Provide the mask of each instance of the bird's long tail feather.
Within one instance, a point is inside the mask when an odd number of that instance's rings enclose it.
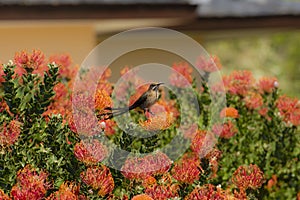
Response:
[[[104,120],[110,119],[116,116],[118,116],[123,114],[129,111],[128,108],[114,108],[108,107],[103,110],[108,110],[112,112],[100,113],[102,114],[98,115],[100,117],[104,117]]]

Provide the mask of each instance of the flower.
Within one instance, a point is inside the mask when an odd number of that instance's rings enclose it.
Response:
[[[9,108],[5,100],[4,99],[0,99],[0,113],[2,113],[4,111],[9,111]]]
[[[259,169],[260,168],[256,165],[251,164],[247,166],[240,166],[233,174],[232,180],[233,184],[239,188],[241,190],[245,190],[249,188],[256,189],[261,187],[264,181],[264,179],[263,172]]]
[[[231,121],[229,121],[221,125],[219,124],[214,125],[212,129],[213,132],[217,135],[222,138],[224,138],[228,139],[232,137],[239,132],[238,131],[237,129]]]
[[[174,72],[171,74],[170,79],[170,84],[177,87],[182,88],[184,88],[191,84],[193,80],[192,75],[193,70],[192,67],[190,67],[188,63],[184,62],[180,62],[182,63],[174,63],[172,67],[172,68]]]
[[[172,177],[179,181],[180,182],[189,184],[193,184],[195,182],[193,181],[199,180],[200,171],[201,167],[200,164],[200,160],[199,156],[195,153],[194,152],[190,152],[183,155],[183,157],[178,161],[175,164],[171,171]]]
[[[203,130],[198,130],[195,136],[192,141],[191,146],[192,151],[196,152],[200,158],[204,157],[211,149],[216,142],[216,139],[214,135],[210,132]]]
[[[167,155],[161,152],[155,152],[155,153],[147,155],[143,157],[128,157],[125,162],[121,169],[122,174],[127,178],[130,179],[135,179],[142,180],[150,176],[162,174],[166,173],[170,168],[172,163],[172,162],[168,157]]]
[[[277,184],[277,176],[276,175],[272,175],[272,177],[269,181],[268,179],[267,185],[268,186],[266,186],[268,190],[272,190]]]
[[[154,116],[150,118],[145,121],[139,121],[139,123],[143,129],[147,130],[148,131],[153,131],[164,130],[170,127],[174,121],[174,117],[173,117],[172,113],[166,112],[168,113],[161,113],[158,115],[154,115]]]
[[[258,93],[253,92],[249,92],[244,98],[243,101],[244,101],[247,108],[251,110],[257,109],[261,107],[262,107],[263,103],[263,99],[261,95]]]
[[[229,194],[225,191],[220,188],[213,186],[215,185],[210,184],[206,184],[206,185],[196,187],[190,194],[185,197],[185,200],[191,200],[189,199],[198,200],[227,200],[231,199],[234,200],[235,198],[231,195]]]
[[[207,58],[203,56],[199,56],[196,62],[196,67],[199,69],[209,73],[217,71],[221,69],[222,67],[222,66],[218,57],[216,56],[211,56],[208,58]]]
[[[114,120],[110,119],[105,119],[107,120],[100,120],[99,123],[100,126],[103,130],[103,126],[104,128],[104,132],[106,136],[110,136],[114,134],[116,132],[115,130],[116,122]],[[103,125],[103,123],[105,123],[105,128]]]
[[[111,107],[112,105],[112,101],[109,95],[106,90],[103,90],[99,89],[96,91],[95,98],[95,109],[100,111],[107,107]]]
[[[114,181],[111,173],[109,169],[105,166],[92,166],[94,167],[89,167],[86,171],[81,173],[80,176],[83,182],[88,185],[92,187],[94,190],[98,190],[98,194],[103,197],[108,194],[112,193],[112,192],[114,188]]]
[[[69,182],[65,182],[61,184],[59,190],[54,193],[52,193],[48,198],[47,196],[46,200],[76,200],[83,199],[83,196],[79,196],[79,191],[80,187],[78,184],[78,187],[75,183]]]
[[[184,137],[189,139],[193,139],[197,133],[198,129],[198,125],[196,123],[192,123],[194,124],[190,125],[190,127],[184,128],[183,127],[184,131]]]
[[[224,85],[226,90],[230,93],[236,95],[244,96],[246,94],[253,88],[254,81],[255,81],[250,71],[234,71],[228,76],[224,76],[223,79]]]
[[[142,183],[145,188],[153,185],[157,183],[156,179],[152,176],[150,176],[146,177],[145,180],[144,178]]]
[[[77,143],[74,148],[74,153],[76,158],[81,161],[88,165],[95,164],[102,161],[107,155],[108,152],[106,146],[104,146],[99,140],[93,139],[95,140],[85,142],[82,140],[81,139],[80,143]]]
[[[149,195],[151,197],[156,200],[163,200],[172,198],[179,197],[179,193],[178,195],[179,189],[180,189],[178,184],[172,182],[171,176],[167,173],[165,173],[161,178],[159,182],[160,183],[158,183],[146,188],[145,190],[145,194]]]
[[[95,116],[94,110],[92,109],[94,105],[93,102],[93,98],[84,94],[78,94],[72,96],[73,114],[68,120],[69,120],[69,125],[72,131],[77,133],[80,135],[91,136],[97,134],[99,134],[99,130],[97,128],[98,120]]]
[[[71,93],[68,89],[66,85],[60,82],[61,83],[56,84],[53,89],[55,93],[55,95],[53,99],[53,102],[49,105],[47,109],[43,114],[45,116],[49,116],[53,114],[60,114],[66,118],[69,118],[72,112],[72,104],[70,100]]]
[[[33,50],[30,58],[30,63],[32,66],[32,68],[36,70],[37,69],[43,65],[45,61],[45,55],[39,50]]]
[[[42,66],[44,63],[45,56],[44,55],[40,50],[33,50],[31,55],[29,55],[26,51],[18,52],[15,55],[14,60],[18,68],[24,68],[27,72],[31,72],[34,70],[38,70],[38,68]]]
[[[278,87],[278,83],[276,78],[274,77],[263,77],[259,79],[258,84],[257,83],[260,92],[263,93],[271,93],[274,89]]]
[[[238,110],[234,109],[236,108],[231,107],[227,107],[223,109],[220,113],[220,115],[222,118],[227,117],[234,118],[238,118],[239,114],[238,115]]]
[[[166,100],[162,97],[152,106],[151,107],[151,112],[155,114],[154,115],[162,113],[171,113],[174,118],[178,118],[180,114],[180,113],[176,107],[176,101],[174,100],[169,100],[171,99]],[[151,113],[146,113],[146,117],[150,118],[152,116]]]
[[[149,196],[145,194],[139,194],[141,195],[137,195],[132,198],[132,200],[155,200]]]
[[[211,177],[213,178],[217,177],[217,173],[219,164],[218,162],[221,157],[222,152],[221,151],[217,149],[213,149],[213,150],[209,152],[206,156],[207,160],[208,159],[210,167],[211,167],[212,173]]]
[[[6,195],[2,189],[0,189],[0,199],[3,200],[12,200],[7,194]]]
[[[20,122],[16,120],[11,120],[7,125],[7,122],[4,122],[0,128],[0,146],[5,147],[9,146],[13,144],[17,141],[21,131],[21,124]]]
[[[26,165],[22,170],[18,171],[17,176],[17,183],[12,187],[11,191],[11,195],[14,199],[18,200],[25,199],[35,199],[33,200],[43,199],[45,196],[47,191],[50,187],[49,183],[46,181],[48,174],[42,171],[38,174],[35,169],[33,169],[30,165]]]
[[[64,79],[71,82],[71,83],[73,82],[77,72],[78,72],[78,65],[73,66],[71,56],[68,54],[58,54],[54,55],[51,55],[48,60],[49,60],[49,63],[54,63],[59,66],[59,76]]]
[[[283,116],[284,120],[284,121],[289,122],[295,126],[299,126],[300,124],[300,104],[298,99],[294,98],[290,98],[286,96],[282,96],[280,97],[279,97],[276,103],[276,104],[281,116]]]
[[[14,61],[17,66],[17,67],[21,67],[25,65],[29,65],[30,57],[27,52],[23,50],[24,51],[18,52],[16,52],[14,57]]]

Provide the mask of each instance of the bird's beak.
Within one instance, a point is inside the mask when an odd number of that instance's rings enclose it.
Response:
[[[165,83],[161,82],[156,85],[159,86]]]

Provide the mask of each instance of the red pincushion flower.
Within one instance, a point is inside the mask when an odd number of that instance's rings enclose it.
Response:
[[[299,126],[300,124],[300,104],[298,99],[294,98],[290,98],[286,96],[281,96],[277,101],[277,107],[280,113],[283,117],[286,122],[289,122],[295,126]]]
[[[262,96],[258,93],[253,92],[249,92],[245,97],[243,100],[245,103],[247,108],[252,110],[260,108],[263,106],[263,100]]]
[[[239,95],[243,96],[249,92],[253,87],[254,81],[254,79],[251,72],[249,71],[234,71],[228,76],[224,76],[223,80],[224,84],[225,87],[228,92],[235,95]]]
[[[131,179],[139,179],[141,180],[154,175],[163,174],[167,172],[170,169],[172,161],[169,159],[167,155],[161,152],[155,152],[155,153],[147,155],[143,157],[128,157],[121,169],[122,173],[126,178]]]
[[[217,124],[213,126],[212,131],[217,135],[222,138],[224,138],[228,139],[232,137],[238,133],[238,131],[234,124],[233,125],[232,121],[229,121],[221,125]]]
[[[223,190],[220,188],[213,186],[215,185],[209,184],[207,184],[200,187],[196,187],[189,195],[185,197],[185,200],[227,200],[231,199],[234,200],[235,198],[231,195],[227,193]]]
[[[21,131],[21,123],[15,120],[13,120],[8,123],[8,125],[5,121],[2,125],[2,127],[0,127],[0,146],[5,147],[9,146],[13,144],[17,141]]]
[[[7,194],[6,195],[2,189],[0,189],[0,199],[3,200],[12,200]]]
[[[170,79],[171,86],[172,85],[181,88],[187,87],[193,81],[192,74],[193,70],[192,67],[190,67],[188,63],[184,62],[180,63],[177,63],[173,64],[172,69],[175,71],[171,74]]]
[[[104,196],[111,193],[113,191],[114,187],[114,181],[111,173],[109,169],[110,168],[108,168],[104,166],[96,166],[92,167],[89,167],[86,171],[81,173],[80,176],[83,182],[88,185],[92,187],[94,190],[98,190],[98,194],[103,197]]]
[[[217,173],[219,165],[219,160],[221,157],[222,152],[221,151],[217,149],[213,149],[213,150],[209,152],[206,156],[207,160],[208,159],[212,172],[211,177],[214,178],[217,176]]]
[[[99,141],[95,139],[94,140],[85,142],[84,141],[80,141],[80,143],[77,143],[74,148],[74,153],[76,158],[81,161],[88,165],[95,164],[102,161],[107,155],[107,148]]]
[[[213,133],[203,130],[198,130],[195,136],[192,141],[191,148],[193,151],[197,153],[200,158],[204,157],[212,148],[216,142],[216,139]]]
[[[40,50],[33,50],[31,55],[29,55],[26,51],[18,52],[15,55],[14,60],[17,66],[17,68],[22,68],[27,69],[25,70],[31,72],[34,70],[38,70],[39,67],[43,67],[42,66],[44,63],[45,56],[44,55]],[[22,73],[18,75],[20,75],[25,72],[20,72]]]
[[[276,78],[274,77],[263,77],[259,79],[258,84],[257,84],[259,89],[261,93],[271,93],[277,86],[278,88],[278,83]]]
[[[179,189],[180,189],[178,184],[172,182],[171,176],[167,173],[162,176],[162,177],[159,181],[159,183],[158,183],[146,188],[145,190],[145,194],[149,195],[151,197],[156,200],[164,200],[172,198],[179,197],[179,193],[178,195]]]
[[[263,173],[259,168],[257,165],[250,164],[249,166],[240,166],[233,174],[232,180],[233,184],[237,186],[240,190],[245,190],[248,188],[256,189],[261,187],[264,181],[264,178]]]
[[[172,177],[181,182],[184,183],[192,184],[195,181],[199,179],[199,176],[201,172],[200,170],[201,168],[200,163],[200,159],[198,155],[196,153],[192,152],[190,153],[188,153],[184,154],[182,158],[178,161],[175,164],[171,171]]]
[[[211,56],[208,58],[201,56],[197,59],[196,63],[196,67],[203,71],[211,73],[219,70],[223,67],[222,66],[218,57],[216,56]]]
[[[26,167],[19,171],[18,170],[17,177],[17,183],[12,187],[11,191],[11,195],[14,199],[18,200],[27,199],[37,200],[42,199],[44,198],[46,193],[50,186],[46,181],[48,174],[42,171],[38,174],[35,169],[28,165]]]

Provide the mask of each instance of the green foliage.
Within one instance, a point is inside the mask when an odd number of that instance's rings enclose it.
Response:
[[[55,64],[50,64],[47,71],[42,78],[39,74],[25,73],[19,77],[14,71],[14,65],[4,65],[4,78],[2,95],[9,108],[9,112],[5,111],[0,116],[1,123],[8,122],[12,120],[18,120],[22,125],[21,127],[22,131],[17,142],[9,147],[2,149],[0,156],[0,188],[9,191],[15,183],[17,171],[28,165],[30,165],[40,170],[46,170],[49,175],[48,177],[53,183],[54,188],[58,188],[64,180],[70,180],[77,179],[82,166],[73,155],[74,142],[78,141],[77,137],[67,126],[60,115],[53,115],[48,119],[42,115],[50,104],[55,94],[53,88],[58,81],[58,68]]]
[[[229,139],[221,139],[218,144],[219,148],[222,152],[222,158],[220,162],[221,167],[219,173],[219,180],[222,184],[228,182],[232,174],[236,169],[240,165],[253,163],[259,166],[263,170],[266,181],[264,186],[259,191],[258,195],[259,199],[293,199],[297,194],[300,189],[300,179],[299,175],[300,167],[299,161],[300,133],[296,126],[290,125],[283,121],[275,104],[278,97],[278,90],[274,90],[272,94],[264,94],[264,104],[268,106],[268,111],[269,119],[259,114],[257,110],[248,110],[241,98],[233,95],[227,94],[228,102],[228,106],[234,106],[239,112],[239,117],[236,121],[236,125],[238,129],[238,134]],[[267,188],[267,183],[272,177],[272,175],[276,175],[278,180],[278,184],[272,188]]]

